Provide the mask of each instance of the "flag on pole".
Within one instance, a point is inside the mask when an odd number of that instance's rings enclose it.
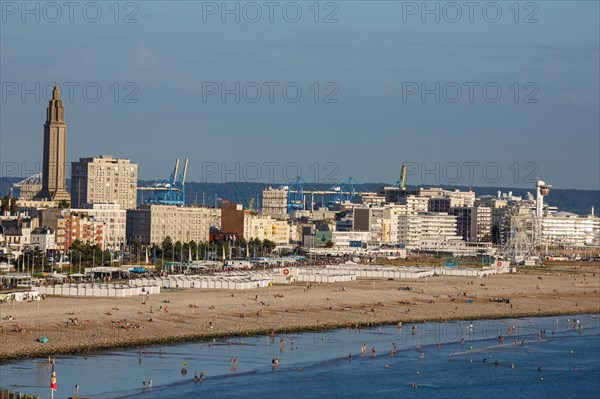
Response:
[[[56,377],[55,366],[53,362],[52,367],[51,378],[50,383],[50,387],[52,391],[56,391],[57,389],[57,382]]]

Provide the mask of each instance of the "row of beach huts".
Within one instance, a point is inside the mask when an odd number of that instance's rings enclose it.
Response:
[[[232,271],[207,275],[171,275],[159,277],[144,277],[128,280],[128,284],[98,284],[90,283],[68,284],[42,286],[32,288],[41,294],[69,296],[116,297],[126,297],[150,294],[159,294],[161,289],[184,289],[188,288],[242,290],[267,287],[273,284],[287,284],[299,282],[327,284],[354,281],[358,279],[415,279],[431,277],[438,275],[455,276],[482,277],[512,271],[506,267],[460,268],[456,267],[397,267],[348,263],[337,265],[329,265],[323,268],[295,267],[284,267],[261,271],[252,270],[248,271]]]
[[[108,297],[127,297],[150,294],[160,294],[160,286],[133,286],[126,284],[104,284],[84,283],[74,284],[64,283],[66,284],[48,285],[42,285],[38,287],[32,287],[32,290],[37,290],[40,294],[65,296]]]

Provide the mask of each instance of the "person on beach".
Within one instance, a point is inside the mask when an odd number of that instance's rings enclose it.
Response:
[[[203,382],[204,381],[204,377],[205,377],[204,371],[201,371],[200,374],[200,382]]]
[[[198,373],[196,370],[194,373],[194,379],[193,377],[194,382],[197,382],[198,380]]]
[[[364,342],[362,348],[361,347],[361,352],[363,356],[366,355],[367,347],[366,342]]]
[[[371,349],[370,354],[371,352],[371,357],[376,357],[376,350],[374,346]]]
[[[352,353],[349,353],[348,360],[351,361],[352,359]]]
[[[146,380],[143,380],[143,391],[147,390],[146,389]]]
[[[152,379],[150,379],[148,385],[149,390],[153,389],[152,388]]]

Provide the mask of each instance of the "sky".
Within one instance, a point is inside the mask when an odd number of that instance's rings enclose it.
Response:
[[[397,181],[402,163],[407,165],[407,184],[532,187],[538,177],[557,188],[600,189],[600,1],[472,2],[418,1],[256,1],[165,1],[27,2],[0,1],[0,160],[3,176],[28,176],[41,169],[43,128],[48,97],[55,80],[61,85],[67,126],[67,161],[103,154],[127,158],[138,164],[140,179],[168,178],[177,157],[189,159],[188,182],[264,182],[278,184],[300,177],[307,182],[334,183],[352,179],[360,183]]]

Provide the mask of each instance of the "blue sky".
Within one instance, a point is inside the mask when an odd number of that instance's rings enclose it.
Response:
[[[402,163],[410,164],[409,183],[529,187],[537,176],[559,188],[600,189],[600,60],[599,1],[544,1],[519,3],[518,16],[512,2],[479,2],[469,23],[468,8],[461,6],[461,16],[454,24],[455,10],[445,2],[427,2],[431,8],[439,6],[439,22],[421,9],[423,2],[365,1],[320,2],[317,17],[313,1],[275,2],[272,24],[265,3],[227,2],[229,8],[240,7],[239,23],[233,14],[222,14],[222,2],[162,1],[119,2],[119,15],[115,14],[114,2],[78,3],[70,23],[67,9],[62,6],[60,19],[51,7],[29,3],[34,14],[25,13],[20,2],[2,2],[0,77],[3,92],[0,104],[0,154],[4,175],[28,175],[41,160],[46,100],[22,93],[23,86],[30,89],[52,82],[74,82],[72,102],[63,94],[66,110],[69,160],[102,154],[129,158],[140,164],[140,178],[167,177],[176,157],[190,157],[188,181],[277,181],[294,178],[299,170],[306,181],[345,181],[350,175],[359,182],[396,181]],[[239,103],[231,93],[221,98],[222,85],[233,90],[239,81]],[[263,15],[255,24],[250,22],[257,3]],[[291,102],[298,87],[303,94],[297,102]],[[291,23],[298,8],[303,12],[298,22]],[[103,14],[92,24],[97,7]],[[96,87],[103,93],[94,103]],[[273,87],[273,99],[269,102],[268,87]],[[422,98],[422,88],[434,91]],[[498,87],[503,95],[493,103]],[[128,16],[138,22],[123,23]],[[323,23],[328,16],[337,23]]]

